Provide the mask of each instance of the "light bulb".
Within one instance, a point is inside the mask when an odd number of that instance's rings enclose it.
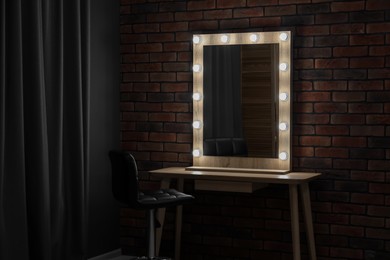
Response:
[[[197,121],[199,120],[195,121],[194,121],[192,125],[194,129],[199,129],[203,126],[202,125],[201,121]]]
[[[286,63],[282,63],[279,65],[279,69],[282,71],[287,71],[288,68],[288,64]]]
[[[286,101],[288,98],[288,93],[283,92],[279,94],[279,99],[282,101]]]
[[[195,72],[199,72],[201,69],[201,65],[197,64],[194,64],[193,67],[193,71]]]
[[[194,149],[192,153],[194,157],[200,157],[201,155],[201,151],[198,149]]]
[[[279,124],[279,128],[282,132],[283,131],[287,130],[288,126],[288,124],[284,122],[282,122]]]
[[[285,41],[288,39],[288,34],[283,32],[283,34],[282,32],[279,36],[280,40]]]
[[[227,43],[229,39],[230,38],[226,35],[222,35],[220,39],[222,41],[220,42]]]
[[[192,96],[193,100],[198,101],[199,101],[203,98],[202,97],[201,93],[197,92],[192,94],[194,95]]]
[[[201,40],[201,38],[199,36],[195,35],[193,37],[193,43],[195,44],[199,44]]]
[[[256,42],[258,39],[258,35],[256,34],[251,34],[250,37],[250,41],[252,42]]]
[[[279,159],[282,160],[287,160],[288,155],[287,152],[281,152],[279,155]]]

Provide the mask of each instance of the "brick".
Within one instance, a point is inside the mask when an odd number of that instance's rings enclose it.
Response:
[[[189,30],[192,31],[196,31],[213,30],[217,30],[218,28],[218,21],[191,21],[189,25]]]
[[[137,122],[136,127],[136,131],[150,132],[161,132],[163,129],[163,123],[159,122]]]
[[[197,0],[195,1],[188,1],[188,2],[187,6],[188,10],[208,10],[212,9],[216,7],[215,0]]]
[[[368,147],[373,148],[390,148],[390,139],[387,137],[372,137],[368,139]]]
[[[134,83],[134,89],[133,87],[134,92],[160,92],[160,84],[158,83]]]
[[[389,169],[390,165],[390,161],[388,160],[370,160],[368,163],[368,170],[381,171],[385,171]]]
[[[186,71],[189,71],[190,69],[190,67],[188,63],[186,62],[173,62],[171,63],[164,63],[163,66],[163,71],[168,72]]]
[[[357,115],[353,114],[349,115],[339,114],[341,115],[336,114],[332,114],[334,115],[331,115],[331,123],[334,124],[342,124],[353,125],[357,125],[365,123],[365,117],[362,115]]]
[[[148,134],[143,132],[125,131],[126,132],[122,132],[122,140],[125,141],[147,141],[148,139]],[[126,120],[129,120],[127,117]]]
[[[127,34],[123,35],[123,33],[120,38],[121,44],[132,43],[143,43],[147,42],[147,39],[146,34]]]
[[[188,92],[189,88],[188,83],[178,83],[174,82],[176,83],[163,83],[161,86],[161,91],[164,92]]]
[[[367,118],[367,123],[370,124],[384,124],[389,125],[390,123],[390,115],[368,115]]]
[[[135,65],[133,64],[121,64],[121,72],[135,72]]]
[[[178,11],[182,11],[186,10],[187,7],[185,6],[188,5],[184,2],[179,2],[175,1],[177,2],[163,2],[159,4],[159,11],[160,13],[173,11],[174,12]]]
[[[315,156],[317,157],[321,157],[338,158],[348,158],[349,156],[348,149],[340,148],[331,148],[317,147],[319,148],[315,148]],[[294,156],[296,156],[295,153]]]
[[[332,25],[330,30],[331,34],[361,34],[365,33],[365,24],[363,23],[349,23],[347,24],[336,24]]]
[[[197,11],[193,12],[176,12],[175,15],[175,21],[191,21],[202,20],[203,16],[203,12]]]
[[[282,17],[282,24],[286,26],[305,25],[309,25],[314,24],[314,16],[312,15],[298,15],[294,16],[286,16]]]
[[[257,0],[247,0],[247,5],[248,7],[259,6],[276,5],[278,4],[278,0],[263,0],[260,2]]]
[[[157,71],[161,71],[162,69],[161,63],[139,63],[141,64],[136,64],[136,71],[139,72],[146,72],[151,71],[155,72]]]
[[[371,79],[389,79],[390,77],[390,69],[386,68],[387,69],[369,69],[368,72],[368,78]]]
[[[148,14],[147,17],[147,21],[148,23],[152,23],[169,22],[174,20],[174,18],[173,13],[172,13],[166,12],[168,13],[158,13]]]
[[[346,247],[348,244],[348,239],[344,236],[325,235],[316,235],[316,243],[324,246],[329,246]],[[318,251],[317,249],[317,253],[318,255]]]
[[[250,21],[250,27],[264,27],[280,26],[281,24],[281,17],[263,17],[259,18],[251,18]]]
[[[313,135],[315,133],[314,128],[313,126],[307,125],[298,125],[294,126],[294,132],[293,130],[294,135]]]
[[[174,113],[150,113],[148,118],[150,122],[174,122],[176,118]]]
[[[314,68],[314,64],[313,59],[297,59],[295,60],[294,61],[294,69],[312,69]],[[298,83],[300,82],[296,83],[294,84],[300,84]],[[310,83],[311,85],[311,82],[307,82]]]
[[[186,103],[164,103],[163,106],[163,111],[166,112],[188,112],[189,110],[188,104]]]
[[[351,180],[360,180],[370,182],[375,181],[379,182],[383,182],[385,178],[384,173],[379,172],[363,171],[352,171],[351,174]]]
[[[298,51],[298,57],[301,58],[327,58],[331,57],[332,48],[300,48]]]
[[[148,102],[169,102],[174,101],[174,95],[171,93],[148,93]]]
[[[123,76],[122,81],[125,82],[145,82],[149,81],[149,74],[147,73],[123,73]]]
[[[345,2],[345,1],[343,2],[333,2],[331,5],[331,11],[334,12],[347,12],[360,11],[364,10],[365,6],[365,5],[364,1],[351,1]]]
[[[248,28],[249,26],[249,19],[234,19],[232,20],[224,20],[220,22],[220,25],[221,29],[232,28]]]
[[[321,223],[336,224],[348,224],[349,220],[349,216],[347,215],[337,214],[321,213],[317,213],[316,216],[316,220]]]
[[[138,151],[163,151],[163,145],[161,143],[149,142],[139,142],[137,146]]]
[[[347,81],[315,81],[314,84],[314,89],[317,90],[323,90],[321,91],[330,90],[346,90],[347,88]]]
[[[188,22],[174,22],[170,23],[162,23],[160,26],[161,32],[170,32],[187,31],[188,29]]]
[[[362,137],[333,137],[332,140],[332,145],[338,147],[364,147],[367,145],[367,141],[366,138]]]
[[[333,165],[334,169],[346,169],[351,170],[349,169],[358,170],[366,170],[367,168],[367,161],[363,159],[336,159],[333,161]]]
[[[164,124],[164,131],[168,132],[181,133],[188,133],[192,132],[192,127],[190,124],[186,123],[168,123]]]
[[[364,126],[351,126],[350,129],[350,135],[353,136],[384,136],[385,131],[384,126],[374,126],[366,125]]]
[[[203,12],[204,19],[209,20],[211,20],[216,19],[214,20],[223,19],[227,19],[232,18],[232,11],[231,9],[227,9],[225,10],[212,10]]]
[[[312,158],[308,157],[306,158],[301,158],[299,159],[299,163],[300,167],[306,168],[317,169],[322,169],[331,168],[332,166],[332,160],[327,158]]]
[[[365,182],[352,181],[348,180],[349,181],[335,181],[334,186],[335,190],[343,191],[358,192],[367,192],[368,190],[368,184]]]
[[[374,12],[365,11],[361,12],[352,12],[350,15],[350,19],[352,23],[359,22],[374,22],[383,21],[384,19],[384,12],[382,11]]]
[[[151,160],[154,161],[174,162],[176,162],[178,159],[178,155],[177,153],[167,152],[152,152],[151,155]]]
[[[294,48],[303,47],[313,47],[314,45],[314,37],[303,37],[295,36],[294,39],[293,44]]]
[[[169,152],[190,152],[191,146],[188,144],[180,144],[170,143],[166,143],[162,146],[164,147],[164,151]]]
[[[349,64],[348,59],[344,58],[340,58],[336,59],[315,59],[315,68],[320,69],[339,68],[348,68],[349,66]]]
[[[333,75],[335,80],[336,79],[354,79],[352,80],[361,79],[366,79],[367,77],[367,71],[364,69],[346,69],[348,70],[342,69],[335,69]]]
[[[350,67],[353,68],[379,68],[384,67],[384,58],[374,57],[369,57],[367,58],[354,58],[350,59]]]
[[[313,157],[314,155],[314,151],[313,147],[293,147],[293,151],[294,157]]]
[[[139,24],[133,25],[133,29],[134,33],[146,33],[155,32],[159,32],[160,28],[159,24],[155,23],[157,24]]]
[[[190,44],[186,42],[177,42],[173,43],[164,43],[164,52],[176,51],[189,51],[190,49]]]
[[[314,69],[316,70],[301,70],[299,76],[300,79],[307,80],[328,80],[332,78],[332,71],[330,70],[318,70]]]
[[[317,47],[321,47],[328,46],[326,47],[333,46],[344,46],[349,45],[349,37],[347,36],[336,36],[333,35],[329,36],[316,36],[314,39],[314,46]]]
[[[256,17],[263,16],[264,14],[264,10],[262,7],[258,7],[256,8],[248,8],[234,9],[233,12],[233,17],[236,18]]]
[[[377,91],[373,92],[373,91],[367,94],[367,101],[372,102],[390,102],[390,93],[387,91]]]
[[[329,14],[317,14],[315,20],[316,24],[327,24],[340,23],[344,23],[348,21],[348,14],[342,13],[333,13]]]
[[[363,237],[364,235],[364,228],[360,227],[351,226],[341,225],[331,225],[331,234],[345,235],[355,237]]]
[[[307,36],[324,35],[329,35],[330,29],[328,25],[315,25],[311,26],[303,26],[297,27],[297,35],[303,36]]]
[[[366,5],[366,9],[369,10],[381,10],[390,9],[390,2],[383,0],[367,0]]]
[[[124,63],[133,62],[148,62],[149,60],[149,55],[147,54],[125,54],[127,55],[123,55],[122,58]]]
[[[329,13],[330,11],[330,4],[328,3],[323,3],[321,4],[315,4],[299,5],[297,6],[298,14],[310,14],[325,13]]]
[[[295,102],[293,106],[294,106],[294,111],[297,113],[309,113],[313,112],[313,104],[311,103],[301,103]]]
[[[124,56],[128,53],[134,53],[135,51],[135,45],[133,44],[122,44],[120,47],[120,53],[123,54],[122,59],[123,60],[124,60],[123,56]]]
[[[352,214],[356,214],[360,215],[365,214],[366,210],[364,205],[358,205],[349,203],[349,200],[348,203],[333,203],[333,212],[338,213]],[[349,193],[345,193],[348,194],[349,196]]]
[[[160,43],[149,43],[147,44],[136,44],[136,52],[141,53],[159,52],[163,51],[162,50],[162,44]]]
[[[370,56],[381,56],[390,55],[390,46],[370,46],[369,51]]]
[[[366,29],[367,27],[367,33],[386,33],[390,31],[390,23],[377,23],[373,24],[367,24]]]
[[[285,5],[283,6],[279,6],[265,7],[264,10],[266,16],[279,16],[288,15],[292,15],[296,14],[296,6],[294,5]]]
[[[352,57],[367,56],[368,54],[368,48],[367,46],[363,46],[357,47],[334,47],[333,50],[333,56],[336,57]]]
[[[303,136],[301,137],[300,138],[300,145],[307,146],[330,146],[331,142],[331,138],[330,137],[318,136]]]
[[[150,61],[153,62],[163,62],[176,61],[177,57],[177,54],[174,52],[167,52],[163,53],[151,53],[150,56]]]
[[[353,248],[371,249],[375,252],[378,250],[382,250],[384,246],[384,242],[382,240],[365,238],[350,238],[350,246]],[[364,258],[365,259],[372,259],[373,257],[368,256],[366,251],[366,254]],[[379,257],[379,259],[386,259],[386,257]]]
[[[369,216],[386,217],[388,217],[390,214],[390,207],[384,206],[376,206],[370,205],[368,206],[368,210],[367,212]]]
[[[176,116],[176,122],[192,122],[193,120],[193,118],[192,113],[177,113]]]
[[[384,36],[382,35],[351,35],[350,38],[350,44],[353,45],[383,45],[384,43]]]
[[[309,101],[317,102],[330,101],[330,93],[328,92],[303,92],[298,95],[297,100],[300,102],[311,102]]]
[[[140,102],[136,102],[134,106],[134,111],[143,112],[156,112],[161,111],[161,104],[159,103],[154,103]]]
[[[217,8],[230,8],[245,7],[246,5],[246,0],[217,0]]]
[[[317,193],[318,199],[319,201],[334,202],[348,202],[349,200],[349,194],[348,192],[332,191],[320,191]],[[343,211],[337,210],[335,208],[335,212],[341,212]],[[346,206],[350,206],[349,204],[345,204]]]
[[[157,133],[153,132],[149,134],[149,139],[150,141],[161,142],[175,142],[176,140],[176,134],[174,133]]]
[[[340,136],[349,135],[349,127],[345,126],[339,126],[341,125],[336,126],[332,125],[319,125],[315,127],[315,131],[317,135],[329,135],[336,136],[336,135]]]
[[[333,257],[341,259],[342,258],[357,259],[363,259],[363,250],[359,249],[344,248],[340,248],[334,247],[330,249],[330,256]],[[351,236],[353,236],[352,233]]]
[[[367,237],[372,238],[388,240],[390,239],[390,233],[388,229],[378,228],[367,228],[366,231]]]
[[[314,104],[314,111],[317,113],[343,113],[347,112],[347,104],[343,103],[318,103]]]
[[[382,90],[383,88],[383,81],[377,80],[372,80],[368,81],[349,81],[348,84],[348,89],[351,90],[365,90],[369,91],[376,90]]]
[[[296,116],[296,123],[299,124],[328,124],[329,122],[329,115],[325,115],[319,114],[320,115],[314,114],[301,114]]]
[[[332,101],[337,102],[354,102],[365,101],[366,97],[364,92],[352,92],[349,91],[345,92],[333,92],[332,95]]]
[[[377,193],[390,194],[390,183],[370,183],[369,185],[369,189],[370,193]]]

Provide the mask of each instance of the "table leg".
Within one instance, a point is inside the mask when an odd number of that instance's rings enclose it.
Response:
[[[300,188],[302,197],[304,216],[305,226],[306,224],[306,229],[310,259],[312,260],[316,260],[316,254],[315,243],[313,227],[312,217],[311,206],[310,197],[310,193],[308,185],[308,183],[304,183],[300,185]]]
[[[160,208],[158,209],[157,210],[156,217],[158,221],[161,225],[160,227],[156,229],[156,256],[160,255],[159,254],[159,253],[161,242],[162,233],[164,224],[166,208]],[[167,179],[162,179],[161,182],[160,188],[163,189],[168,189],[170,186],[170,179],[166,178]]]
[[[181,241],[182,221],[182,209],[183,207],[184,206],[180,205],[176,207],[176,212],[175,231],[175,260],[180,260],[181,245]],[[179,178],[177,181],[177,188],[179,191],[183,191],[183,184],[184,182],[182,178]]]
[[[289,185],[290,205],[291,221],[292,233],[293,255],[293,259],[296,260],[300,260],[300,244],[299,225],[298,196],[298,192],[297,185],[295,184],[291,184]]]

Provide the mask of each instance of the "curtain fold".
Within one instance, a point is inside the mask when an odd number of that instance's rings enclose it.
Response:
[[[89,1],[76,0],[1,0],[1,48],[0,131],[0,259],[86,259],[88,181],[89,173],[89,93],[90,89],[89,62],[89,31]]]

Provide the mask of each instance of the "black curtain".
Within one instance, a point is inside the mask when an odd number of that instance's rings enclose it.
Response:
[[[89,0],[1,0],[1,40],[0,105],[0,260],[15,259],[21,260],[28,259],[52,260],[56,259],[85,259],[86,253],[87,222],[89,139],[89,93],[90,89],[89,64]]]
[[[204,96],[204,139],[217,138],[243,138],[241,104],[241,45],[217,45],[215,46],[204,46],[204,82],[203,86]]]

